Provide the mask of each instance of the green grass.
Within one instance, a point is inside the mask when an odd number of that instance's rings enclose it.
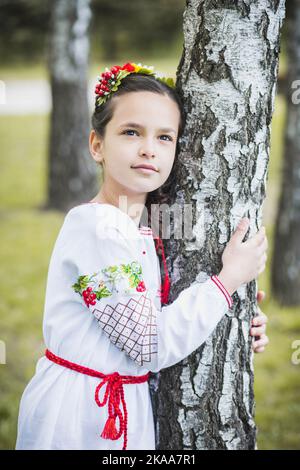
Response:
[[[41,61],[34,62],[30,64],[26,64],[17,62],[10,64],[0,64],[0,80],[11,80],[44,79],[48,79],[48,73],[45,61]]]
[[[24,116],[0,116],[1,166],[0,205],[1,210],[13,207],[17,209],[29,209],[41,203],[45,200],[46,185],[46,155],[48,144],[48,118],[44,116],[32,115],[33,116],[26,115]]]
[[[256,403],[256,422],[258,430],[257,443],[259,449],[300,449],[300,403],[299,399],[300,379],[300,365],[292,364],[292,354],[296,351],[292,347],[293,340],[300,340],[300,322],[299,307],[292,308],[280,307],[270,294],[270,262],[272,255],[274,225],[267,227],[267,234],[270,248],[269,257],[266,269],[259,279],[259,288],[265,290],[266,298],[260,307],[263,312],[268,316],[267,332],[270,342],[263,353],[255,354],[254,360],[255,378],[254,388]]]
[[[0,135],[2,147],[1,156],[1,182],[0,189],[1,239],[0,250],[1,260],[0,279],[1,285],[0,308],[0,340],[6,344],[6,364],[0,364],[1,399],[0,404],[0,449],[14,448],[15,444],[18,408],[21,395],[27,383],[34,373],[37,359],[43,354],[44,348],[42,333],[42,323],[47,272],[52,249],[63,219],[63,214],[56,211],[43,211],[39,208],[46,196],[46,138],[48,130],[48,116],[0,116]]]
[[[29,209],[11,209],[1,210],[1,242],[0,252],[2,261],[0,275],[1,288],[0,307],[0,323],[1,339],[6,345],[6,364],[0,366],[1,397],[0,406],[0,449],[14,448],[19,401],[26,384],[33,375],[36,361],[43,353],[42,323],[44,298],[48,265],[52,248],[62,220],[62,215],[54,212],[43,213],[33,207]]]
[[[264,205],[264,223],[266,227],[269,244],[267,268],[259,278],[259,289],[265,290],[266,298],[260,308],[269,317],[267,332],[270,342],[264,352],[254,356],[255,378],[254,388],[256,403],[256,422],[258,431],[257,440],[258,449],[300,449],[300,404],[299,400],[300,378],[300,365],[293,364],[291,360],[293,351],[292,344],[294,340],[300,339],[300,321],[299,308],[283,308],[275,301],[271,294],[270,279],[270,266],[273,253],[273,240],[275,225],[275,218],[280,191],[280,184],[282,173],[282,158],[284,147],[284,131],[286,115],[286,104],[284,98],[279,95],[276,99],[271,132],[271,150],[267,186],[267,195]]]
[[[0,366],[1,397],[0,406],[0,449],[14,448],[15,442],[19,401],[25,387],[34,373],[37,361],[44,351],[42,324],[47,272],[52,249],[63,219],[64,215],[56,211],[43,212],[39,209],[46,197],[46,162],[49,120],[48,116],[0,116],[1,160],[0,210],[1,214],[1,254],[0,339],[6,343],[7,353],[7,363]],[[264,353],[255,355],[254,364],[255,370],[256,420],[258,428],[258,449],[300,449],[300,404],[299,400],[300,378],[300,365],[291,364],[292,341],[300,338],[300,316],[296,309],[280,307],[270,296],[269,274],[274,225],[274,218],[267,217],[267,230],[270,249],[267,269],[259,278],[259,288],[265,289],[267,296],[261,308],[269,317],[268,332],[270,343]],[[285,112],[284,102],[277,98],[272,129],[272,140],[268,190],[268,196],[275,194],[281,171],[282,135]],[[274,212],[274,198],[270,197],[267,207]]]

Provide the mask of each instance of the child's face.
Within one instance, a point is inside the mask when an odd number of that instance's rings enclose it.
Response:
[[[90,150],[93,157],[97,162],[102,161],[104,169],[104,183],[117,190],[120,195],[130,193],[145,194],[158,188],[166,181],[171,171],[175,156],[176,145],[180,118],[180,112],[176,103],[168,96],[146,91],[128,93],[115,98],[116,105],[113,117],[107,125],[104,140],[100,139],[92,129],[90,136]],[[132,168],[141,164],[153,165],[158,171],[143,171]],[[134,127],[125,123],[133,123],[138,124],[142,127]],[[173,130],[162,130],[168,128]]]

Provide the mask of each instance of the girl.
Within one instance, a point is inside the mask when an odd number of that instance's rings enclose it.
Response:
[[[103,166],[104,180],[99,193],[91,201],[72,208],[67,214],[53,249],[48,272],[43,327],[46,354],[37,362],[36,373],[24,391],[20,403],[16,449],[155,449],[154,426],[148,382],[149,374],[178,363],[198,348],[210,335],[232,306],[232,295],[239,286],[256,278],[265,269],[267,242],[263,227],[251,238],[243,242],[250,221],[243,218],[222,254],[223,267],[220,272],[207,278],[205,282],[196,281],[182,291],[172,304],[160,307],[168,302],[169,282],[161,239],[148,226],[140,224],[145,209],[151,209],[150,203],[161,201],[168,190],[167,181],[174,163],[178,143],[184,124],[184,112],[172,80],[161,77],[150,67],[127,63],[121,67],[115,66],[103,73],[96,88],[96,103],[89,143],[92,157]],[[268,341],[264,334],[266,317],[261,315],[256,318],[258,325],[250,333],[260,337],[254,347],[261,350]],[[157,251],[161,255],[165,271],[162,286]],[[126,209],[120,207],[126,198]]]

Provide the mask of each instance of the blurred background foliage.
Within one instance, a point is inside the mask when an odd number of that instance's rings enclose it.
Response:
[[[156,55],[156,51],[159,50],[160,55],[169,54],[176,44],[182,37],[182,15],[185,5],[185,0],[123,0],[119,1],[91,0],[91,6],[93,15],[90,28],[91,52],[91,62],[97,61],[100,57],[104,60],[115,60],[124,55],[133,56],[137,54]],[[1,38],[0,49],[1,62],[27,63],[44,61],[45,53],[47,46],[47,35],[50,29],[51,0],[1,0],[0,5],[1,12],[0,19]]]
[[[44,353],[42,326],[45,291],[49,261],[56,238],[65,214],[57,211],[41,211],[39,207],[46,199],[49,114],[29,114],[25,115],[0,115],[1,168],[0,181],[1,266],[0,271],[0,339],[6,343],[6,364],[0,364],[0,449],[13,449],[15,445],[19,402],[25,387],[35,372],[36,362]],[[259,288],[266,290],[266,298],[260,308],[269,316],[268,331],[270,342],[263,354],[256,354],[254,358],[255,374],[256,417],[259,449],[300,449],[300,405],[299,401],[300,365],[291,364],[292,342],[300,337],[300,318],[296,308],[281,308],[268,294],[270,290],[270,262],[272,255],[274,224],[282,173],[283,141],[286,118],[286,104],[284,96],[280,94],[280,83],[284,81],[286,70],[284,34],[283,29],[280,59],[279,86],[272,123],[270,161],[267,188],[267,197],[264,204],[264,220],[269,242],[269,254],[267,268],[259,279]],[[102,0],[93,0],[92,4],[93,16],[91,31],[90,74],[95,75],[102,68],[122,61],[134,60],[150,64],[174,76],[181,56],[183,40],[182,29],[182,15],[185,5],[185,0],[126,0],[109,2]],[[7,80],[47,78],[46,54],[51,0],[1,0],[0,5],[0,29],[1,33],[0,50],[0,78]]]

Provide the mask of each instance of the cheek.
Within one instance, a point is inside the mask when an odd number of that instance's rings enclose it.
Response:
[[[172,152],[167,154],[164,159],[162,159],[163,164],[162,162],[161,168],[163,175],[167,178],[171,172],[174,165],[175,157],[174,151],[172,149]]]
[[[128,167],[130,159],[129,156],[129,152],[124,148],[117,146],[119,147],[112,148],[110,152],[111,153],[108,153],[105,160],[106,162],[106,167],[109,172],[114,174],[122,172],[127,167]]]
[[[162,186],[168,179],[170,175],[172,172],[172,164],[167,164],[169,165],[164,165],[163,168],[161,167],[159,175],[159,185],[157,186]]]

